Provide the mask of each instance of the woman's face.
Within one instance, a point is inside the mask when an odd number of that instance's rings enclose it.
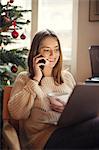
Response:
[[[40,54],[45,57],[48,61],[49,62],[45,65],[52,68],[56,65],[56,64],[59,58],[60,54],[59,46],[56,38],[52,37],[48,37],[46,38],[41,42],[39,50],[40,50]]]

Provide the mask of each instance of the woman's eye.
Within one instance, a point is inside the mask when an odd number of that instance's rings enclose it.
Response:
[[[57,52],[60,50],[58,49],[53,50],[56,52]]]
[[[44,51],[49,52],[51,50],[47,49],[44,49]]]

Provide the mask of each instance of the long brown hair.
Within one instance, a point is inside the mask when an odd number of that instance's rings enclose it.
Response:
[[[39,47],[42,41],[43,40],[48,37],[53,37],[57,40],[59,47],[60,55],[58,60],[56,64],[53,69],[52,74],[53,77],[56,84],[60,84],[64,82],[63,81],[61,74],[62,66],[62,53],[61,49],[60,42],[57,36],[54,32],[47,29],[48,30],[42,30],[44,31],[37,32],[33,39],[31,46],[31,47],[28,58],[28,63],[30,78],[32,79],[34,77],[33,62],[33,57],[35,57],[38,53],[39,55]]]

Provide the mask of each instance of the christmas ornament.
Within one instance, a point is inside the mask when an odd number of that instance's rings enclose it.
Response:
[[[15,30],[11,33],[13,38],[17,38],[19,35],[19,33]]]
[[[20,34],[16,31],[15,26],[16,28],[16,23],[15,19],[12,23],[12,24],[14,27],[14,31],[11,33],[13,38],[17,38],[19,35]]]
[[[21,34],[20,38],[23,40],[26,39],[26,35],[25,34]]]
[[[15,73],[18,71],[18,67],[16,65],[12,65],[11,70],[14,74]]]
[[[11,3],[12,3],[15,1],[13,0],[8,1]]]

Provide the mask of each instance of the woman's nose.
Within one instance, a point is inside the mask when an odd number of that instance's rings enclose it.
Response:
[[[51,48],[50,50],[50,56],[53,56],[54,54],[54,52]]]

